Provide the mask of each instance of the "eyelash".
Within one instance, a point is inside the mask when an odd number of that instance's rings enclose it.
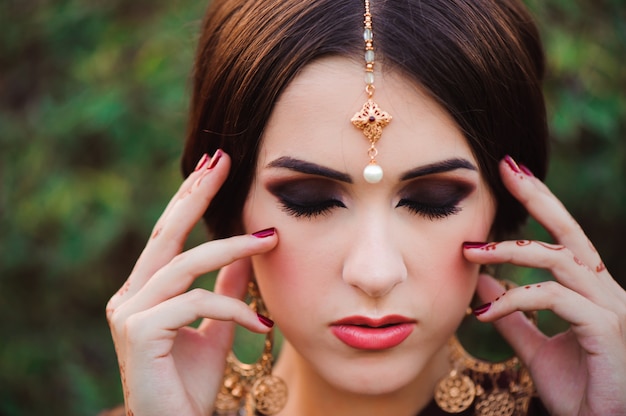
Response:
[[[282,199],[280,202],[285,212],[297,218],[312,218],[329,214],[333,208],[347,208],[342,202],[337,200],[326,200],[307,204],[299,203]],[[411,212],[431,220],[442,219],[460,212],[461,208],[456,205],[448,205],[438,206],[419,203],[406,199],[401,199],[398,203],[396,207],[405,207]]]
[[[424,204],[406,199],[401,199],[398,203],[396,207],[401,207],[403,206],[413,213],[424,217],[425,218],[432,220],[442,219],[455,214],[461,211],[461,208],[456,205],[458,202],[453,203],[455,204],[441,205],[442,206]]]
[[[280,202],[285,212],[297,218],[312,218],[330,213],[333,208],[345,208],[345,205],[341,201],[335,200],[326,200],[318,202],[308,203],[298,203],[282,199]]]

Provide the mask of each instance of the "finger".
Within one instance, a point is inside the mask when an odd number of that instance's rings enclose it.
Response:
[[[142,353],[150,357],[163,357],[170,353],[172,343],[181,328],[185,327],[200,318],[204,318],[235,322],[252,331],[262,333],[269,331],[270,327],[264,324],[258,317],[243,301],[221,295],[202,289],[195,289],[172,298],[153,307],[130,316],[126,321],[123,330],[127,345],[143,345]]]
[[[548,339],[522,312],[516,312],[492,322],[496,328],[503,336],[524,362],[529,363],[531,358],[536,350]],[[485,302],[499,302],[503,296],[508,296],[507,292],[503,291],[503,286],[494,278],[485,274],[481,274],[478,281],[477,292],[480,299]],[[487,303],[485,304],[491,306],[491,304]]]
[[[149,241],[156,237],[162,229],[162,225],[175,203],[178,202],[182,195],[187,192],[190,187],[203,173],[208,159],[208,155],[204,154],[199,161],[194,172],[188,176],[171,199],[153,228]],[[130,275],[122,286],[111,298],[107,304],[106,310],[109,321],[112,314],[116,307],[122,302],[122,298],[127,296],[131,285]],[[147,262],[145,253],[148,248],[146,247],[140,256],[133,269],[131,275],[140,273],[138,270],[142,264]],[[137,288],[133,286],[133,293]],[[149,270],[145,270],[144,273],[149,273]]]
[[[114,315],[119,320],[123,320],[128,317],[139,312],[153,307],[188,290],[197,276],[216,270],[239,259],[266,252],[274,248],[278,241],[276,233],[269,229],[271,231],[264,230],[259,237],[254,234],[244,235],[208,242],[180,254],[157,272],[130,300],[119,306]]]
[[[181,187],[156,225],[151,237],[139,258],[132,272],[122,288],[112,299],[112,307],[116,307],[122,302],[122,298],[129,298],[139,290],[150,278],[154,273],[170,261],[181,251],[185,241],[195,224],[200,220],[211,200],[228,175],[230,161],[227,155],[218,150],[212,159],[189,177]]]
[[[478,319],[485,322],[492,322],[519,311],[551,310],[572,325],[572,329],[577,335],[580,345],[590,354],[602,354],[607,352],[602,350],[613,343],[615,334],[619,332],[619,324],[614,313],[597,305],[574,291],[554,281],[549,281],[508,290],[505,295],[501,295],[495,300],[479,308],[474,312]],[[541,344],[541,338],[528,331],[522,332],[528,339],[514,333],[504,325],[500,325],[504,335],[514,348],[526,362],[530,361]]]
[[[214,293],[238,299],[243,299],[247,292],[247,286],[252,277],[252,268],[250,258],[241,258],[222,268],[219,273],[215,284]],[[213,334],[213,338],[218,342],[222,343],[224,348],[228,348],[232,343],[234,332],[234,325],[229,322],[208,319],[204,319],[198,328],[199,331],[206,334]]]
[[[525,168],[521,169],[512,158],[506,157],[500,164],[500,171],[503,182],[512,195],[524,205],[532,217],[536,219],[559,243],[568,247],[579,259],[593,270],[602,275],[605,280],[610,277],[597,251],[593,246],[583,230],[563,205],[544,184]]]
[[[127,320],[124,331],[122,356],[129,365],[126,378],[129,386],[149,385],[150,393],[138,387],[139,397],[133,393],[132,397],[136,402],[145,399],[152,400],[156,396],[187,397],[203,397],[207,399],[206,405],[196,402],[200,406],[187,410],[188,401],[182,399],[176,412],[169,410],[164,414],[196,414],[198,408],[204,409],[203,414],[208,413],[212,399],[205,393],[219,388],[226,362],[225,357],[230,345],[226,345],[213,334],[202,334],[187,325],[201,318],[218,319],[237,323],[254,332],[263,333],[270,330],[269,326],[264,324],[245,303],[236,299],[219,295],[203,289],[195,289],[132,316]],[[163,408],[158,408],[151,414],[162,414]],[[187,356],[185,360],[176,360],[180,356]]]
[[[164,210],[153,228],[153,235],[158,230],[160,230],[162,223],[168,215],[176,201],[181,198],[183,194],[189,192],[189,189],[197,179],[199,177],[204,174],[211,159],[209,158],[208,154],[205,153],[199,160],[195,169],[183,182]]]
[[[470,261],[481,264],[490,264],[509,263],[520,266],[548,269],[555,277],[564,286],[581,294],[599,305],[612,309],[624,302],[612,291],[607,289],[606,284],[602,281],[565,246],[548,244],[540,241],[518,240],[501,242],[497,243],[465,245],[464,255]]]
[[[252,276],[252,265],[249,257],[243,257],[223,267],[220,271],[216,280],[214,291],[216,293],[239,299],[243,299],[247,291],[247,286]]]
[[[138,268],[132,273],[141,278],[148,278],[181,251],[184,244],[194,226],[201,218],[213,198],[227,177],[230,164],[230,158],[219,149],[205,167],[196,172],[191,182],[178,193],[177,198],[151,237],[138,262]]]

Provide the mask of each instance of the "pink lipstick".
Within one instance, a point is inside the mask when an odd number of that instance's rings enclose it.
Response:
[[[352,348],[364,350],[384,350],[392,348],[403,342],[411,333],[415,327],[416,321],[399,315],[390,315],[377,319],[360,316],[353,316],[341,319],[331,324],[331,332],[341,341]]]

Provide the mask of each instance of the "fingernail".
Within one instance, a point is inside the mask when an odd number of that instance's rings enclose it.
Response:
[[[274,326],[274,322],[272,320],[265,316],[258,313],[257,312],[257,316],[260,322],[264,325],[270,328],[271,328]]]
[[[473,310],[473,314],[476,316],[479,316],[487,312],[490,308],[492,304],[491,302],[486,304],[485,304],[478,307]]]
[[[463,244],[463,248],[468,249],[476,249],[485,247],[489,243],[481,242],[464,242]]]
[[[511,170],[512,170],[516,173],[520,173],[522,172],[517,164],[510,155],[506,155],[504,159],[507,164]]]
[[[198,162],[194,170],[195,171],[197,171],[203,167],[206,163],[208,159],[208,154],[206,153],[205,152]]]
[[[520,163],[519,167],[522,171],[522,172],[528,176],[533,177],[534,177],[534,175],[531,170],[526,167],[525,165],[521,164]]]
[[[252,235],[258,238],[264,238],[269,237],[275,234],[276,233],[276,229],[273,227],[265,229],[252,233]]]
[[[208,167],[206,168],[209,170],[214,168],[215,167],[222,156],[223,155],[223,151],[220,149],[218,149],[214,154]]]

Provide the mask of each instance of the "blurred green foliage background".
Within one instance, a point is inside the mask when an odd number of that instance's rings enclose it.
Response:
[[[98,1],[76,0],[3,0],[0,4],[0,366],[0,415],[90,415],[122,401],[116,361],[104,315],[104,305],[128,275],[154,223],[180,181],[178,162],[184,135],[193,50],[205,2],[174,0]],[[528,0],[541,26],[549,62],[549,76],[546,84],[552,132],[553,157],[548,183],[589,233],[613,275],[625,286],[626,258],[622,251],[626,225],[626,36],[626,2],[622,0]],[[540,272],[522,271],[522,279],[535,280],[546,276]],[[530,224],[528,233],[541,237],[538,226]],[[191,243],[201,241],[202,233],[197,230]]]

